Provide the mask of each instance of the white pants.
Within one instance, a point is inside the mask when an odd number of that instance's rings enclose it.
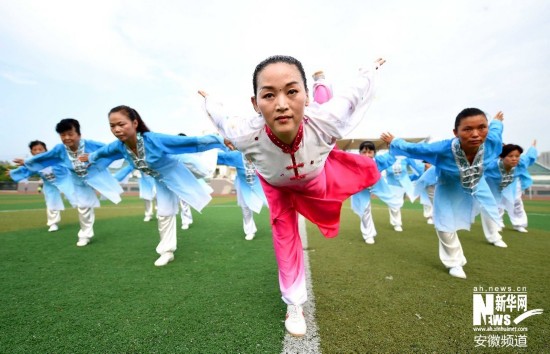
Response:
[[[82,208],[78,207],[77,209],[79,215],[80,229],[78,233],[79,238],[87,239],[91,239],[94,235],[93,227],[95,219],[95,214],[93,208]]]
[[[524,228],[528,226],[528,219],[524,207],[522,200],[522,194],[523,192],[519,183],[518,182],[517,196],[514,202],[513,207],[506,205],[506,212],[507,212],[513,227],[524,227]]]
[[[153,200],[149,200],[145,199],[144,201],[145,205],[145,211],[144,216],[150,218],[152,218],[154,215],[154,205]]]
[[[436,232],[439,239],[439,253],[440,259],[445,266],[445,267],[450,268],[458,266],[464,266],[466,263],[466,261],[460,241],[456,232],[446,232],[440,231],[436,229]]]
[[[61,221],[61,214],[59,210],[52,210],[47,208],[47,226],[51,226],[57,224]]]
[[[182,200],[179,201],[180,209],[180,213],[182,221],[182,225],[189,225],[193,223],[193,219],[192,215],[191,208],[187,203]]]
[[[166,216],[162,216],[158,215],[158,229],[160,236],[160,241],[156,248],[156,252],[161,255],[167,252],[174,252],[177,247],[177,240],[176,219],[176,215]]]
[[[361,218],[360,227],[361,232],[364,239],[372,238],[376,236],[377,234],[373,220],[372,213],[371,203],[369,202]]]
[[[494,243],[498,241],[502,240],[502,236],[500,234],[501,229],[500,225],[487,215],[481,211],[481,221],[484,234],[485,237],[489,243]],[[502,216],[503,212],[504,211],[500,210]]]
[[[389,208],[390,220],[390,224],[393,226],[402,226],[401,210],[399,209]]]
[[[253,211],[249,208],[245,206],[242,206],[241,209],[242,209],[243,219],[243,228],[245,235],[254,234],[257,232],[257,228],[254,221],[253,215]]]

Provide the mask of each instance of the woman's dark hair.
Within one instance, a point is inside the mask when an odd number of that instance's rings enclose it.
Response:
[[[500,155],[499,154],[500,158],[504,158],[509,154],[512,152],[517,150],[521,154],[522,154],[524,150],[523,149],[521,146],[514,144],[507,144],[503,145],[501,154]]]
[[[47,148],[45,143],[39,140],[34,140],[29,143],[29,149],[33,150],[32,149],[33,147],[38,145],[42,145],[43,146],[45,151],[47,151]]]
[[[113,114],[111,113],[121,112],[128,117],[131,121],[136,121],[137,119],[138,125],[136,131],[140,133],[144,133],[150,131],[136,110],[135,110],[129,106],[121,105],[111,109],[108,115]]]
[[[56,131],[59,135],[60,134],[70,130],[74,127],[76,134],[81,135],[79,122],[75,119],[71,118],[65,118],[67,119],[62,119],[56,126]]]
[[[364,141],[360,144],[359,149],[360,153],[362,151],[365,149],[372,151],[376,154],[376,148],[375,144],[371,141]]]
[[[483,115],[486,119],[487,118],[484,112],[477,108],[466,108],[461,111],[457,116],[455,120],[455,130],[458,130],[458,126],[459,126],[461,121],[466,118],[479,115]]]
[[[306,92],[308,92],[306,76],[302,63],[298,60],[291,56],[275,55],[276,56],[271,56],[259,63],[256,67],[253,74],[253,83],[254,97],[257,93],[257,79],[260,72],[266,67],[271,64],[280,63],[284,63],[296,66],[300,73],[303,81]]]

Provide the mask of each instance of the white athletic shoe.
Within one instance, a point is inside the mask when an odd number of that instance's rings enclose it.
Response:
[[[494,241],[493,245],[499,247],[503,248],[507,248],[507,244],[504,241],[500,240],[495,242]]]
[[[145,222],[149,222],[151,220],[151,216],[145,216],[143,220]]]
[[[48,232],[53,232],[58,231],[59,228],[58,228],[57,224],[53,224],[49,227]]]
[[[514,227],[515,230],[522,233],[528,233],[528,230],[524,227],[518,226],[520,227]]]
[[[395,227],[394,225],[394,230],[397,232],[402,232],[403,230],[401,226],[397,225]]]
[[[466,279],[466,275],[461,266],[458,266],[450,268],[449,273],[451,276],[459,278]]]
[[[189,229],[189,224],[182,224],[181,227],[182,230],[186,230]]]
[[[302,306],[298,305],[287,305],[287,310],[285,322],[285,327],[289,334],[296,337],[301,337],[305,335],[307,328],[303,312]]]
[[[160,267],[160,266],[164,266],[175,259],[174,258],[173,252],[165,252],[167,253],[163,253],[154,263],[154,265]]]
[[[431,218],[427,218],[427,224],[433,225],[434,223],[433,218],[429,217]]]
[[[79,240],[76,245],[80,247],[82,247],[88,245],[90,241],[90,239],[86,238],[79,238]]]
[[[250,233],[252,234],[248,234],[245,236],[245,240],[253,240],[255,236],[255,233]]]
[[[374,244],[375,242],[374,237],[369,237],[365,239],[365,243],[368,244]]]

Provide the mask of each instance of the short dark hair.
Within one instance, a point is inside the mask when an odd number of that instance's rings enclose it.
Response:
[[[116,112],[122,112],[132,121],[137,121],[138,125],[136,129],[137,132],[142,133],[148,132],[150,131],[136,110],[128,106],[122,105],[121,105],[111,109],[108,115],[109,115]]]
[[[306,92],[308,92],[306,75],[303,66],[301,62],[295,58],[290,56],[279,55],[275,55],[267,58],[258,64],[255,69],[253,75],[253,83],[254,97],[257,93],[257,80],[259,73],[269,65],[277,63],[284,63],[296,66],[301,75]]]
[[[45,143],[39,140],[33,140],[35,141],[31,141],[28,146],[30,147],[28,148],[32,150],[33,147],[38,145],[42,145],[44,148],[46,152],[47,150],[47,148]]]
[[[524,150],[523,149],[521,146],[514,144],[507,144],[503,145],[501,154],[500,155],[499,154],[500,158],[504,158],[509,154],[512,152],[517,150],[521,154],[522,154]]]
[[[486,118],[487,118],[485,113],[481,110],[477,108],[465,108],[458,114],[455,120],[455,130],[457,130],[459,125],[462,120],[469,117],[480,115],[482,115]]]
[[[365,149],[370,150],[375,152],[376,155],[376,148],[375,144],[371,141],[364,141],[360,144],[359,149],[360,153],[362,151]]]
[[[77,134],[81,135],[79,122],[75,119],[71,118],[65,118],[67,119],[62,119],[56,126],[56,132],[59,134],[70,130],[74,128]]]

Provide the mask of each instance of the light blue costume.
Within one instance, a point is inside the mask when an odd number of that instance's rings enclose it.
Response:
[[[426,161],[435,166],[437,179],[434,200],[434,222],[440,243],[440,258],[447,268],[451,268],[465,265],[466,261],[456,232],[462,229],[469,230],[477,215],[480,211],[501,225],[501,220],[496,202],[482,173],[492,161],[497,158],[502,149],[502,122],[498,120],[492,120],[489,126],[489,130],[485,142],[480,147],[472,163],[468,162],[457,138],[430,143],[408,143],[402,139],[394,138],[390,145],[390,150],[393,154],[405,156]]]
[[[98,150],[89,156],[90,162],[94,164],[103,159],[111,161],[123,158],[135,169],[139,169],[141,173],[153,177],[156,190],[158,225],[160,236],[160,242],[156,249],[161,256],[155,265],[164,265],[168,262],[157,264],[163,257],[172,260],[177,246],[176,229],[176,215],[178,211],[179,199],[183,200],[200,212],[211,201],[211,196],[193,174],[185,165],[177,155],[188,153],[199,152],[215,148],[225,148],[221,136],[209,135],[196,137],[171,135],[149,132],[137,135],[137,155],[132,151],[119,139]]]
[[[527,227],[527,217],[521,203],[519,209],[516,202],[519,197],[520,201],[523,188],[522,179],[523,177],[523,184],[528,185],[533,182],[528,172],[528,167],[534,164],[537,158],[537,152],[536,148],[532,146],[525,153],[521,155],[517,166],[508,171],[506,171],[500,158],[496,159],[490,163],[485,172],[486,179],[498,205],[502,217],[504,210],[506,210],[514,227]]]
[[[92,166],[85,162],[79,161],[78,157],[84,154],[89,154],[104,146],[104,144],[90,140],[80,139],[80,143],[76,152],[71,151],[63,144],[59,144],[50,150],[27,159],[24,164],[30,171],[40,171],[48,167],[59,166],[65,168],[70,172],[67,178],[59,178],[56,184],[63,192],[71,204],[78,209],[80,225],[78,246],[85,246],[94,235],[93,226],[95,219],[93,208],[100,206],[95,190],[115,204],[121,201],[120,195],[123,191],[118,182],[109,172],[107,168],[111,162],[104,160],[98,161],[96,165]]]
[[[255,172],[253,164],[245,160],[244,157],[240,151],[226,151],[218,151],[218,164],[221,165],[231,166],[236,168],[237,174],[234,183],[237,195],[237,204],[241,207],[243,215],[243,228],[248,240],[252,239],[257,231],[252,212],[259,213],[264,205],[267,206],[267,200],[264,193],[259,179]]]
[[[65,168],[58,166],[48,167],[38,172],[34,172],[23,166],[10,171],[10,176],[14,181],[18,182],[34,175],[40,176],[43,182],[43,192],[46,204],[47,212],[47,225],[50,226],[55,225],[60,222],[61,218],[59,212],[65,209],[58,183],[61,180],[65,178],[69,178],[69,171]]]
[[[120,202],[120,195],[123,191],[118,182],[107,169],[111,161],[101,160],[92,166],[70,157],[64,144],[58,144],[53,149],[25,160],[25,166],[32,171],[40,171],[47,167],[58,165],[65,168],[70,171],[69,178],[61,178],[57,183],[58,187],[62,190],[73,207],[86,208],[100,206],[99,201],[93,189],[97,190],[100,194],[114,203]],[[92,153],[106,144],[89,140],[81,139],[79,149],[88,154]]]
[[[376,237],[377,233],[373,222],[371,210],[371,194],[375,195],[392,209],[400,209],[403,204],[403,199],[402,194],[397,193],[391,189],[387,182],[384,178],[380,178],[376,184],[369,188],[367,188],[351,196],[351,205],[352,209],[361,219],[360,227],[363,237],[366,241],[370,238]],[[395,163],[396,159],[392,154],[387,153],[382,155],[377,155],[374,157],[378,170],[381,172],[388,169]]]

